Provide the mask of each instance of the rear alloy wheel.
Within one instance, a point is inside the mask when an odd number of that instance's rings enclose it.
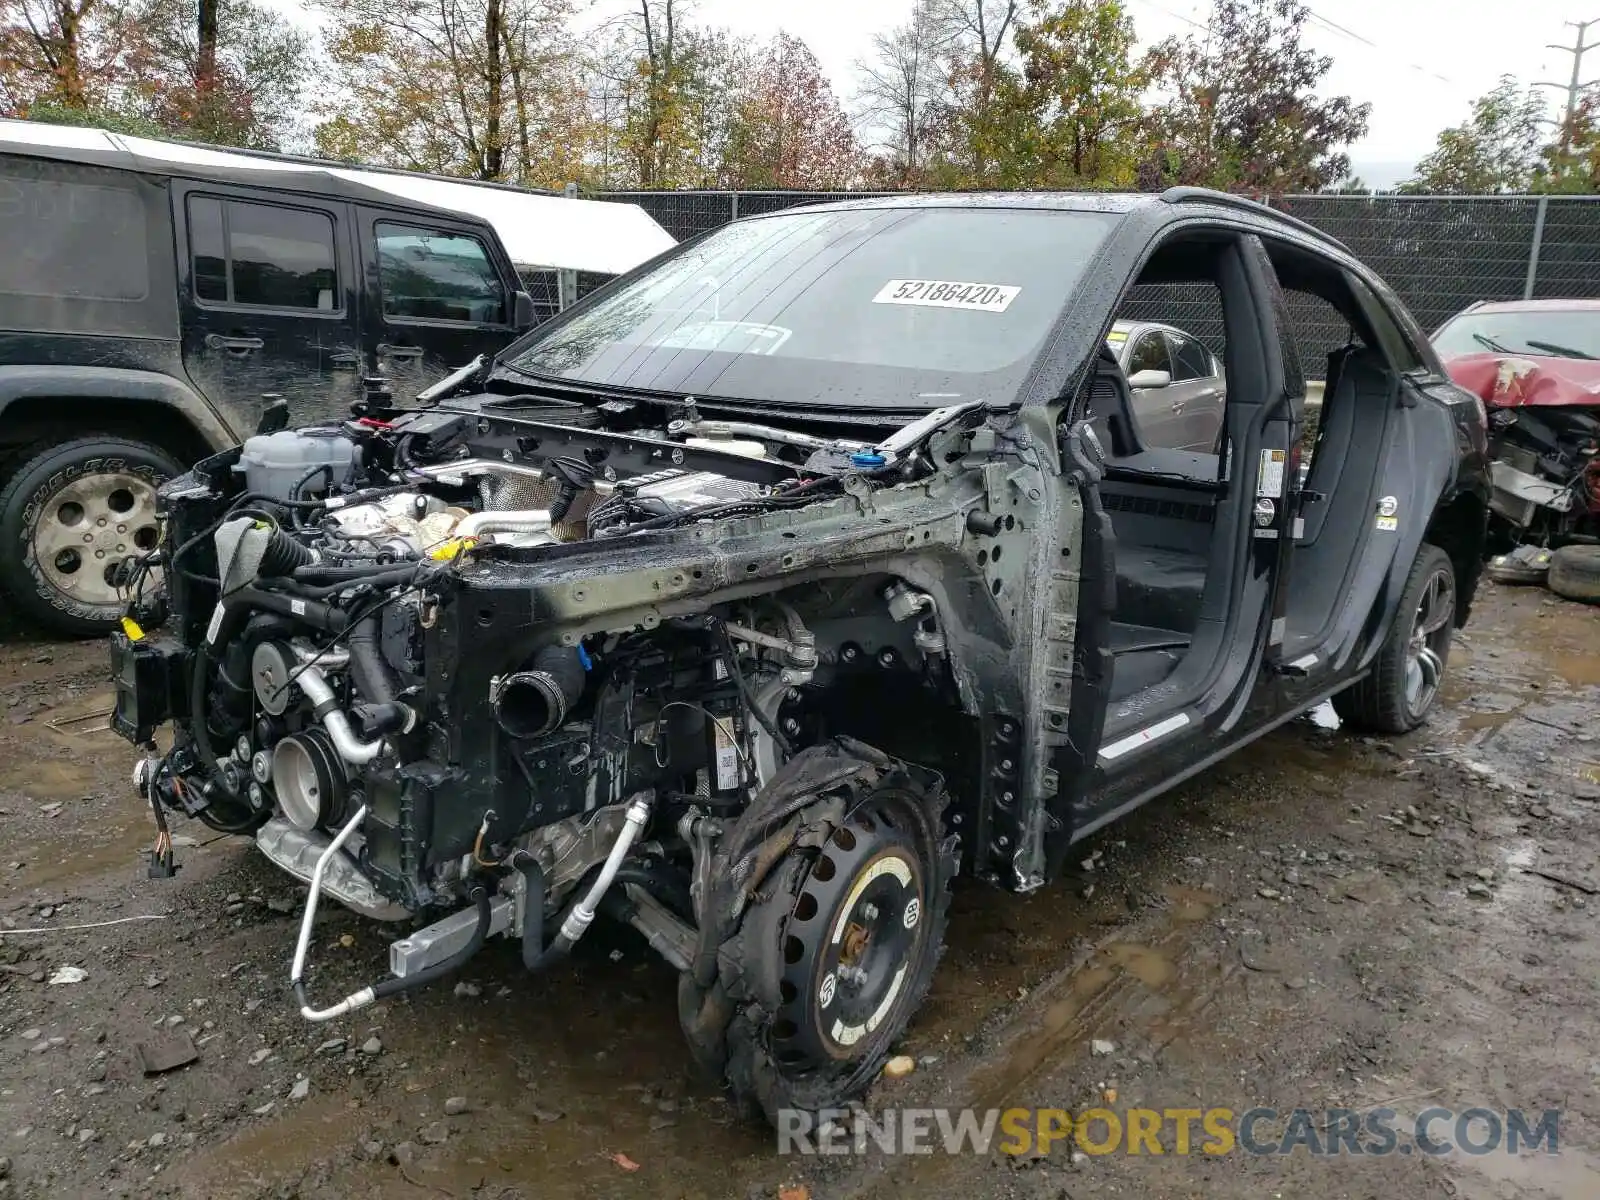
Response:
[[[727,1031],[726,1077],[742,1110],[777,1123],[780,1110],[817,1111],[841,1106],[861,1095],[875,1079],[925,995],[941,952],[955,852],[935,832],[944,797],[927,795],[906,776],[898,773],[882,780],[843,816],[818,827],[825,838],[810,849],[797,847],[784,858],[745,913],[735,937],[722,947],[720,975],[737,1010]]]
[[[1334,707],[1344,721],[1357,728],[1391,734],[1406,733],[1421,725],[1438,699],[1456,621],[1455,571],[1447,553],[1435,546],[1424,543],[1413,566],[1392,625],[1371,674],[1351,688],[1334,697]]]
[[[162,482],[182,471],[180,464],[155,446],[108,435],[81,439],[51,446],[19,465],[0,495],[0,579],[19,610],[52,631],[75,637],[107,634],[122,614],[125,599],[118,586],[119,573],[128,561],[156,548],[159,538],[155,491]]]

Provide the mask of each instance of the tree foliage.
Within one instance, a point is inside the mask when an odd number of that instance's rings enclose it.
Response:
[[[564,0],[321,0],[333,30],[325,46],[336,76],[314,137],[319,151],[332,157],[496,180],[555,186],[578,175],[587,145],[587,92],[583,61],[568,31],[569,8]]]
[[[1312,191],[1348,176],[1349,159],[1344,149],[1366,133],[1370,107],[1343,96],[1324,98],[1316,94],[1333,61],[1302,44],[1308,10],[1300,0],[1213,0],[1207,35],[1168,39],[1152,49],[1152,60],[1164,98],[1151,115],[1152,150],[1141,175],[1147,187],[1174,182],[1253,192]]]
[[[1020,75],[1003,88],[1002,109],[1011,111],[1006,142],[1007,184],[1072,188],[1125,187],[1132,184],[1144,111],[1140,98],[1152,79],[1148,65],[1136,60],[1134,24],[1120,0],[1033,0],[1026,20],[1017,29],[1016,40],[1021,59]]]
[[[725,173],[729,186],[749,188],[834,188],[848,186],[860,169],[861,155],[852,127],[808,45],[780,31],[751,71],[747,90],[737,105],[727,147]]]
[[[1542,127],[1545,103],[1533,88],[1524,89],[1511,75],[1504,75],[1492,91],[1473,101],[1468,121],[1440,132],[1435,148],[1417,164],[1415,176],[1400,190],[1416,193],[1447,194],[1474,194],[1529,190],[1539,169],[1544,139]]]
[[[268,147],[279,145],[297,122],[308,47],[308,37],[256,0],[206,0],[202,10],[189,0],[0,0],[0,102],[6,114],[65,123],[90,124],[147,134],[168,134],[236,145]],[[209,15],[210,45],[202,37],[202,12]]]

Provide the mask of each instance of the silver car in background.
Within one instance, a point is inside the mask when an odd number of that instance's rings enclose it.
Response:
[[[1157,323],[1116,320],[1106,340],[1128,380],[1141,442],[1148,448],[1178,449],[1202,453],[1214,452],[1223,417],[1225,385],[1222,366],[1216,357],[1191,335],[1175,327]]]

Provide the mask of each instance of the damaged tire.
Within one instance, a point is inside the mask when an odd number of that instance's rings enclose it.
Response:
[[[1567,599],[1600,605],[1600,546],[1570,545],[1557,550],[1551,557],[1547,580],[1547,584],[1551,591]]]
[[[731,936],[718,948],[711,1006],[726,1022],[720,1052],[714,1056],[741,1112],[776,1123],[781,1110],[817,1111],[842,1106],[867,1091],[924,998],[942,950],[955,859],[955,840],[941,837],[941,816],[947,800],[939,777],[877,755],[852,777],[826,788],[789,823],[788,846],[752,896]],[[775,787],[812,751],[805,751],[772,782]],[[694,1044],[697,1034],[689,1021],[686,1007],[685,1029]]]

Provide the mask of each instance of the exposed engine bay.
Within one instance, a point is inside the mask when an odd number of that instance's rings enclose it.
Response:
[[[787,1080],[870,1069],[887,1017],[925,988],[958,845],[974,873],[1025,890],[1041,881],[1049,816],[1018,797],[1047,794],[1045,758],[1027,745],[1052,710],[1029,703],[1011,658],[1019,639],[1062,637],[1053,659],[1070,671],[1072,588],[1028,594],[1029,549],[1062,511],[1017,416],[966,403],[867,438],[679,414],[649,423],[601,405],[530,409],[485,396],[413,411],[378,408],[336,426],[262,433],[165,486],[163,549],[139,568],[126,633],[115,638],[118,730],[145,750],[135,776],[159,826],[151,874],[173,872],[168,812],[253,839],[276,865],[312,886],[290,979],[307,1020],[328,1020],[452,970],[495,934],[519,939],[530,969],[561,958],[601,912],[636,928],[685,978],[679,1009],[698,1056],[725,1068],[739,1004],[718,972],[745,929],[764,930],[745,987],[791,1045]],[[380,920],[412,923],[391,945],[390,977],[319,1008],[309,997],[308,944],[320,897]],[[773,937],[764,904],[809,904],[829,920],[813,943]],[[171,719],[173,748],[160,754],[152,735]],[[835,879],[819,862],[860,865]],[[778,902],[755,886],[780,879]]]

